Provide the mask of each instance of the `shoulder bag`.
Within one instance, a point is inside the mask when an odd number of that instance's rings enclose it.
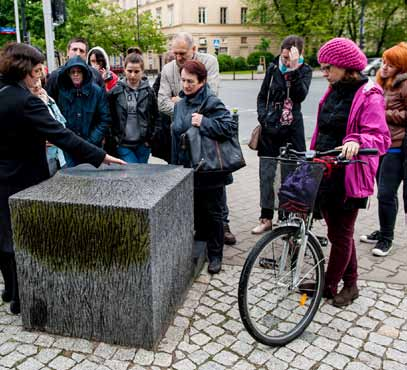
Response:
[[[262,128],[260,124],[258,124],[253,130],[252,132],[248,143],[248,147],[253,150],[258,150],[258,145],[261,133]],[[272,74],[268,89],[266,104],[266,111],[268,111],[270,92],[274,76],[274,72],[275,68],[274,67]]]

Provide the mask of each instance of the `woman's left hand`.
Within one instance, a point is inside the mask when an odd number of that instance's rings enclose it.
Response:
[[[356,142],[352,141],[348,141],[350,142],[347,142],[342,146],[335,148],[337,149],[342,149],[341,156],[344,157],[349,160],[353,158],[356,154],[357,156],[360,146],[360,144]]]
[[[200,127],[202,120],[203,115],[198,113],[193,113],[192,116],[192,125],[196,127]]]
[[[299,66],[299,62],[300,54],[298,49],[294,46],[292,46],[289,52],[290,62],[290,68],[293,70],[297,69]]]

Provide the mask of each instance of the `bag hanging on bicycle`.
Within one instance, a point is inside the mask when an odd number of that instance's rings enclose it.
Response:
[[[245,166],[246,165],[240,145],[237,134],[231,138],[222,142],[200,134],[199,128],[192,126],[181,136],[181,144],[183,148],[188,151],[192,166],[196,171],[203,172],[220,172],[231,173]]]

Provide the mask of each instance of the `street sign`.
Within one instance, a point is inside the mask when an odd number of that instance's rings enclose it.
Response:
[[[213,39],[213,44],[214,48],[219,48],[220,46],[220,39]]]
[[[0,34],[16,34],[16,29],[13,27],[0,27]]]

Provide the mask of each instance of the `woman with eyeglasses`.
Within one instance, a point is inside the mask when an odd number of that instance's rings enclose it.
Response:
[[[274,196],[273,185],[275,174],[274,162],[262,157],[275,157],[279,155],[279,148],[291,142],[294,150],[305,151],[305,141],[303,117],[301,110],[301,104],[307,96],[312,76],[312,69],[305,63],[302,55],[304,47],[304,40],[297,36],[288,36],[282,42],[280,55],[271,63],[266,72],[257,100],[257,106],[258,120],[261,125],[261,132],[258,144],[260,191],[260,204],[261,210],[258,225],[251,230],[252,234],[261,234],[272,229],[272,221],[274,213]]]
[[[356,157],[360,148],[377,148],[381,156],[390,145],[390,137],[385,118],[383,91],[380,87],[361,74],[367,63],[367,58],[352,40],[344,38],[334,38],[323,45],[318,52],[318,58],[323,76],[329,83],[328,89],[320,102],[316,126],[311,143],[311,149],[322,151],[340,148],[343,156],[349,159]],[[331,175],[323,180],[319,191],[318,202],[328,229],[328,238],[331,243],[331,249],[325,279],[324,297],[332,300],[333,305],[340,307],[348,305],[359,296],[357,284],[357,256],[353,237],[355,224],[359,209],[366,207],[368,196],[374,192],[374,180],[379,161],[379,156],[365,156],[361,158],[368,164],[356,163],[340,168],[333,168]],[[338,286],[342,279],[343,287],[338,294]]]
[[[406,140],[407,114],[407,42],[402,42],[383,52],[383,64],[377,74],[376,79],[378,83],[384,90],[386,105],[386,120],[390,130],[392,143],[386,154],[382,157],[378,179],[378,210],[380,226],[380,230],[375,231],[368,235],[362,235],[360,239],[362,242],[375,243],[372,253],[373,255],[383,257],[388,255],[393,246],[394,231],[398,208],[398,189],[402,181],[404,187],[403,191],[405,212],[407,213],[407,203]]]

